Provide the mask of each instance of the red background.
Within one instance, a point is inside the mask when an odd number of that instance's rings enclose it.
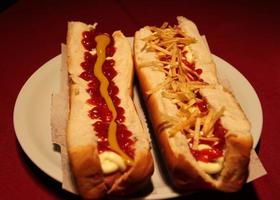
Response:
[[[151,1],[98,1],[90,0],[86,1],[24,0],[13,1],[9,6],[9,0],[0,1],[0,85],[1,89],[0,110],[1,116],[0,137],[0,199],[76,199],[77,197],[61,190],[61,185],[47,176],[31,162],[22,150],[16,138],[13,125],[13,109],[16,98],[23,84],[42,64],[60,53],[60,44],[65,41],[68,20],[78,20],[88,23],[98,22],[105,32],[111,32],[119,28],[128,36],[132,36],[136,30],[145,25],[161,25],[165,20],[174,23],[176,15],[182,15],[196,22],[202,34],[206,35],[212,52],[235,66],[250,82],[255,89],[261,101],[264,115],[264,122],[261,140],[257,148],[259,156],[269,174],[250,184],[246,184],[240,192],[232,194],[225,194],[214,192],[204,192],[189,196],[188,199],[269,199],[280,199],[280,159],[278,151],[279,143],[278,134],[280,134],[278,126],[280,88],[280,67],[279,63],[280,53],[280,4],[272,1],[235,1],[231,2],[217,1],[183,1],[177,0]]]

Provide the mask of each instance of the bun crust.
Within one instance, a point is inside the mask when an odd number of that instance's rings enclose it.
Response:
[[[96,27],[96,25],[89,25],[79,22],[69,22],[68,26],[67,43],[68,67],[70,91],[70,111],[67,129],[67,147],[69,154],[71,169],[73,173],[79,193],[84,199],[99,199],[107,195],[128,195],[140,189],[149,181],[153,171],[153,159],[150,150],[149,138],[142,126],[134,106],[132,99],[133,69],[132,55],[130,45],[126,37],[119,31],[114,32],[112,36],[114,42],[114,46],[116,50],[112,58],[115,63],[114,68],[118,74],[112,79],[119,90],[117,95],[120,100],[120,106],[125,109],[125,120],[123,123],[132,134],[135,149],[133,165],[123,172],[119,171],[107,175],[103,173],[97,147],[97,142],[98,138],[93,127],[95,121],[88,116],[88,112],[92,109],[92,105],[88,104],[87,101],[90,97],[87,91],[87,81],[79,77],[83,70],[80,66],[84,59],[84,48],[82,44],[82,33]]]
[[[216,175],[210,175],[201,169],[188,147],[188,142],[186,138],[182,133],[176,133],[176,136],[169,137],[170,123],[175,117],[177,113],[174,103],[162,96],[163,88],[151,94],[149,92],[158,85],[164,82],[164,73],[154,70],[154,62],[158,60],[154,51],[147,50],[146,38],[151,36],[150,26],[145,27],[136,32],[134,42],[134,47],[136,70],[141,88],[150,117],[158,144],[170,175],[171,180],[176,188],[180,190],[209,189],[215,189],[227,192],[233,192],[238,190],[242,187],[246,180],[248,175],[248,167],[253,140],[250,131],[250,124],[240,106],[232,94],[220,85],[216,73],[216,68],[211,55],[210,51],[200,35],[194,23],[183,17],[178,17],[178,27],[186,34],[195,38],[196,42],[190,46],[195,57],[195,64],[204,71],[201,75],[206,83],[212,85],[212,87],[200,90],[201,95],[205,97],[210,105],[214,108],[218,110],[224,107],[225,109],[224,113],[220,119],[221,123],[228,131],[225,136],[225,148],[224,159],[221,171]]]
[[[107,190],[106,186],[104,182],[104,177],[101,168],[96,146],[91,145],[86,146],[78,147],[73,149],[69,150],[69,155],[71,162],[71,166],[79,191],[79,193],[83,195],[83,198],[88,199],[97,199],[100,197],[105,195]]]

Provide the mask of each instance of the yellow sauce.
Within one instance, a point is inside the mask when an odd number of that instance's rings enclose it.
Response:
[[[97,44],[96,48],[97,54],[97,58],[96,62],[94,66],[94,74],[100,82],[100,92],[102,97],[104,98],[107,105],[109,109],[112,113],[112,120],[109,125],[108,134],[108,140],[110,147],[122,157],[126,162],[126,164],[131,165],[133,161],[120,147],[118,143],[116,134],[117,126],[116,122],[115,121],[117,117],[117,112],[112,100],[109,95],[108,90],[109,82],[105,76],[102,71],[102,66],[105,61],[106,57],[106,48],[109,44],[110,43],[110,39],[106,34],[102,34],[95,37],[95,40]]]

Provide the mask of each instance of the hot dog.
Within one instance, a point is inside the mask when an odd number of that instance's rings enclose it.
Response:
[[[174,187],[184,190],[200,189],[209,188],[227,192],[233,192],[239,190],[245,182],[248,174],[248,166],[252,144],[252,137],[250,133],[250,124],[243,111],[232,93],[220,84],[216,72],[216,68],[208,48],[194,23],[183,17],[177,17],[178,25],[174,26],[164,23],[161,27],[147,26],[135,32],[134,47],[136,70],[146,104],[161,153],[165,161]]]
[[[130,45],[127,39],[121,31],[117,31],[110,35],[97,31],[97,24],[92,25],[88,25],[81,22],[68,22],[67,45],[67,61],[69,78],[70,98],[70,110],[67,128],[67,147],[69,155],[71,169],[73,173],[79,193],[84,199],[98,199],[106,195],[120,195],[129,194],[143,187],[149,180],[153,172],[153,160],[150,151],[149,138],[142,126],[136,111],[132,100],[133,66],[132,55]]]

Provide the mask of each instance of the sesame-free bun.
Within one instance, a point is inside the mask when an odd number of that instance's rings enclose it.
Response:
[[[216,72],[216,67],[211,55],[210,51],[200,35],[196,26],[192,21],[180,16],[181,17],[177,17],[178,22],[178,26],[182,32],[196,40],[190,45],[194,58],[195,66],[203,71],[201,78],[212,87],[201,88],[199,92],[213,109],[218,110],[224,107],[224,112],[220,119],[221,125],[229,131],[225,136],[225,149],[224,160],[221,171],[215,175],[211,175],[202,170],[193,156],[189,148],[187,139],[184,134],[179,131],[171,136],[168,132],[170,120],[178,119],[178,110],[173,102],[169,99],[162,96],[164,88],[159,89],[151,94],[148,92],[164,82],[166,77],[163,71],[156,70],[153,64],[159,61],[156,52],[147,47],[146,39],[152,35],[151,27],[147,26],[142,28],[135,33],[134,46],[134,57],[136,70],[141,88],[153,127],[155,136],[174,186],[179,189],[186,190],[202,189],[209,188],[227,192],[233,192],[238,190],[242,187],[246,180],[248,175],[248,166],[252,144],[252,137],[250,133],[250,124],[239,104],[232,93],[224,88],[219,82]]]
[[[133,164],[129,169],[124,172],[107,175],[103,175],[97,148],[97,138],[93,125],[96,122],[88,116],[88,111],[93,107],[86,102],[90,97],[86,90],[87,88],[87,82],[79,77],[83,70],[80,64],[83,62],[85,49],[82,44],[82,33],[89,30],[95,25],[88,25],[81,22],[68,22],[67,45],[67,61],[69,77],[70,95],[69,99],[70,105],[70,111],[67,129],[67,147],[69,155],[71,169],[73,173],[79,193],[84,199],[99,199],[109,194],[118,195],[130,194],[142,188],[149,180],[153,172],[153,160],[150,151],[149,137],[142,127],[139,117],[135,109],[132,99],[133,69],[132,55],[130,45],[126,37],[119,31],[114,32],[112,36],[116,50],[113,56],[115,63],[114,69],[118,72],[113,80],[119,91],[117,95],[121,100],[120,106],[125,109],[125,119],[124,124],[131,133],[134,140],[135,154]]]

